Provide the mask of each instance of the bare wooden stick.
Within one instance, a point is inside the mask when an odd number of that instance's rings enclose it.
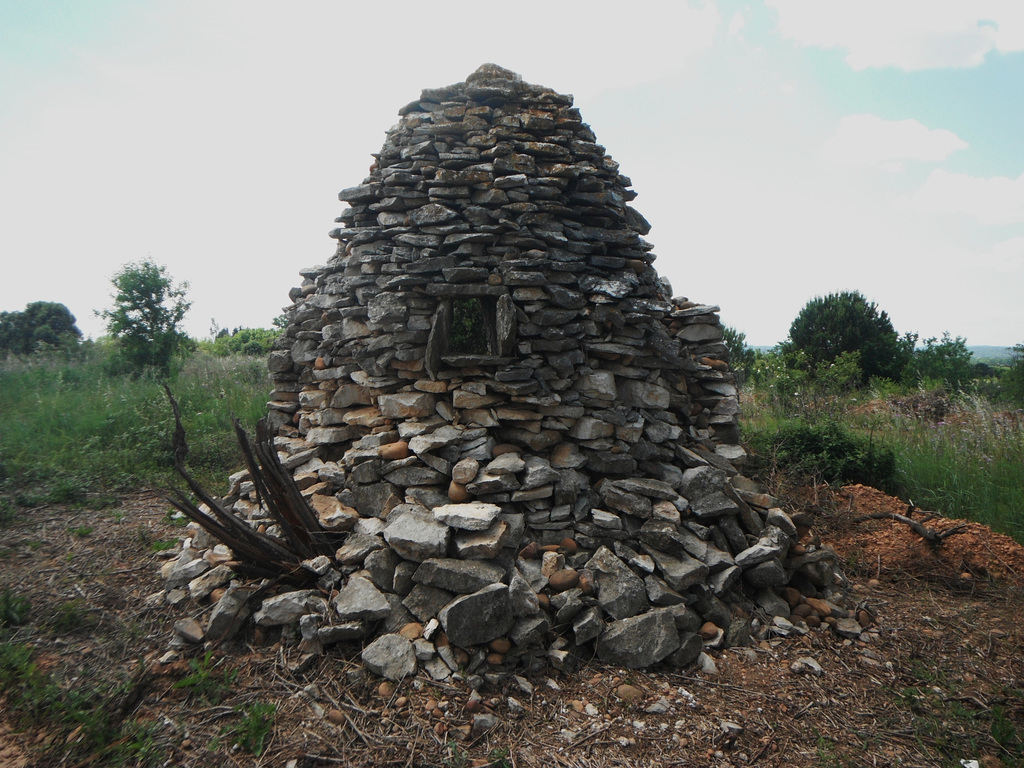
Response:
[[[890,512],[877,512],[855,518],[853,522],[858,523],[874,519],[890,519],[904,524],[933,546],[941,545],[946,538],[962,532],[968,527],[968,523],[961,523],[943,531],[939,531],[927,527],[921,523],[907,516]]]
[[[198,508],[182,490],[172,489],[174,497],[168,499],[177,509],[232,549],[243,562],[234,569],[251,575],[284,577],[294,582],[305,583],[315,580],[315,574],[303,568],[302,561],[318,554],[331,553],[328,541],[308,504],[301,496],[291,477],[283,468],[269,439],[263,453],[263,467],[257,462],[247,436],[236,420],[235,431],[259,499],[264,502],[284,534],[285,540],[277,539],[255,530],[231,511],[226,509],[193,478],[184,465],[189,451],[178,405],[169,388],[165,384],[165,391],[170,402],[175,420],[174,451],[176,471],[185,481],[192,493],[210,509],[212,515]],[[269,474],[274,478],[269,489],[265,480]]]

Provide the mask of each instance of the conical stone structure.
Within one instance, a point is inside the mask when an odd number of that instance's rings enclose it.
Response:
[[[362,639],[369,667],[394,678],[423,667],[436,677],[489,663],[511,668],[569,661],[574,646],[626,667],[690,663],[702,649],[701,626],[707,641],[741,643],[775,616],[789,616],[783,587],[826,596],[835,577],[826,550],[806,552],[792,520],[736,468],[746,456],[737,443],[738,401],[716,308],[676,298],[654,269],[647,222],[628,204],[636,195],[567,96],[523,81],[513,73],[488,63],[457,85],[427,91],[402,110],[364,182],[339,194],[350,205],[339,218],[337,253],[327,265],[303,271],[304,285],[293,290],[289,324],[269,360],[276,387],[268,416],[282,457],[325,528],[344,540],[333,561],[320,563],[322,596],[306,596],[303,640],[310,648],[342,639]],[[240,476],[234,509],[258,524],[263,514]],[[265,601],[256,622],[274,623]]]

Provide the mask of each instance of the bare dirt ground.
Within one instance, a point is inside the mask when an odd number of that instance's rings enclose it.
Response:
[[[806,503],[820,510],[818,534],[837,550],[846,568],[855,600],[876,617],[876,627],[861,640],[842,640],[825,625],[797,638],[774,638],[748,648],[713,651],[718,674],[627,671],[584,659],[572,674],[557,672],[482,689],[483,701],[471,701],[466,683],[440,684],[423,677],[392,686],[360,673],[357,646],[332,650],[303,669],[294,647],[278,638],[255,638],[214,651],[204,665],[205,648],[195,647],[168,664],[158,661],[168,651],[173,621],[198,612],[196,606],[171,608],[147,598],[163,588],[157,571],[167,554],[154,551],[153,542],[174,541],[182,532],[167,520],[168,505],[155,494],[139,494],[112,510],[35,509],[0,530],[0,590],[29,599],[32,607],[23,625],[0,629],[4,645],[29,644],[38,669],[66,690],[117,690],[98,705],[143,729],[147,736],[83,748],[81,724],[25,715],[23,689],[13,685],[0,692],[0,767],[138,765],[199,766],[501,766],[505,768],[552,766],[899,766],[1024,765],[1024,634],[1020,621],[1024,582],[1024,550],[1011,540],[973,524],[935,549],[894,520],[852,521],[877,510],[904,513],[907,505],[869,488],[853,485],[836,494],[820,489]],[[254,703],[276,706],[272,727],[259,757],[239,744]],[[484,733],[471,732],[473,712],[495,714],[497,725]],[[794,672],[790,665],[808,656],[821,666],[822,675]],[[203,696],[196,677],[221,684],[223,697]],[[928,524],[939,530],[953,523],[937,519]]]

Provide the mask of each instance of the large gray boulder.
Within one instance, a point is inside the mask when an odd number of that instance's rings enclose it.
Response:
[[[638,614],[649,606],[646,590],[643,581],[606,547],[601,547],[588,562],[586,567],[594,571],[598,589],[597,594],[598,603],[603,610],[615,619],[621,619]]]
[[[412,642],[398,634],[384,634],[362,650],[361,659],[370,671],[387,679],[397,681],[409,676],[415,675],[417,668],[417,660]]]
[[[441,610],[438,617],[451,643],[457,646],[470,646],[488,642],[507,633],[515,621],[507,588],[504,584],[492,584],[476,592],[456,599]]]
[[[447,551],[451,529],[446,525],[436,520],[431,513],[422,508],[414,507],[400,512],[395,520],[390,520],[383,533],[385,540],[400,556],[406,559],[421,562],[431,558],[444,556]],[[398,508],[391,514],[394,518]]]
[[[599,657],[607,663],[632,668],[642,668],[650,666],[666,658],[680,646],[680,639],[673,616],[665,610],[654,610],[647,613],[612,622],[598,640],[597,649]]]

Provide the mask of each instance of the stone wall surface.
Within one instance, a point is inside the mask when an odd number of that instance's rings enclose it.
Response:
[[[502,68],[487,64],[457,85],[427,91],[402,110],[363,184],[343,190],[337,253],[327,264],[303,271],[288,324],[268,362],[275,384],[268,416],[280,455],[326,530],[338,535],[337,555],[316,563],[319,591],[280,594],[280,611],[266,599],[254,618],[258,626],[299,622],[307,650],[343,640],[363,640],[367,665],[385,676],[401,677],[420,668],[440,679],[467,667],[531,668],[538,663],[568,665],[574,648],[627,667],[691,663],[707,644],[744,644],[753,633],[793,631],[788,618],[794,593],[836,600],[831,551],[800,544],[798,524],[740,471],[746,454],[738,444],[738,399],[716,307],[676,298],[654,269],[647,222],[631,206],[630,184],[566,96],[526,82]],[[270,524],[243,472],[231,488],[234,511],[255,525]],[[466,349],[465,313],[478,315],[478,334]]]

